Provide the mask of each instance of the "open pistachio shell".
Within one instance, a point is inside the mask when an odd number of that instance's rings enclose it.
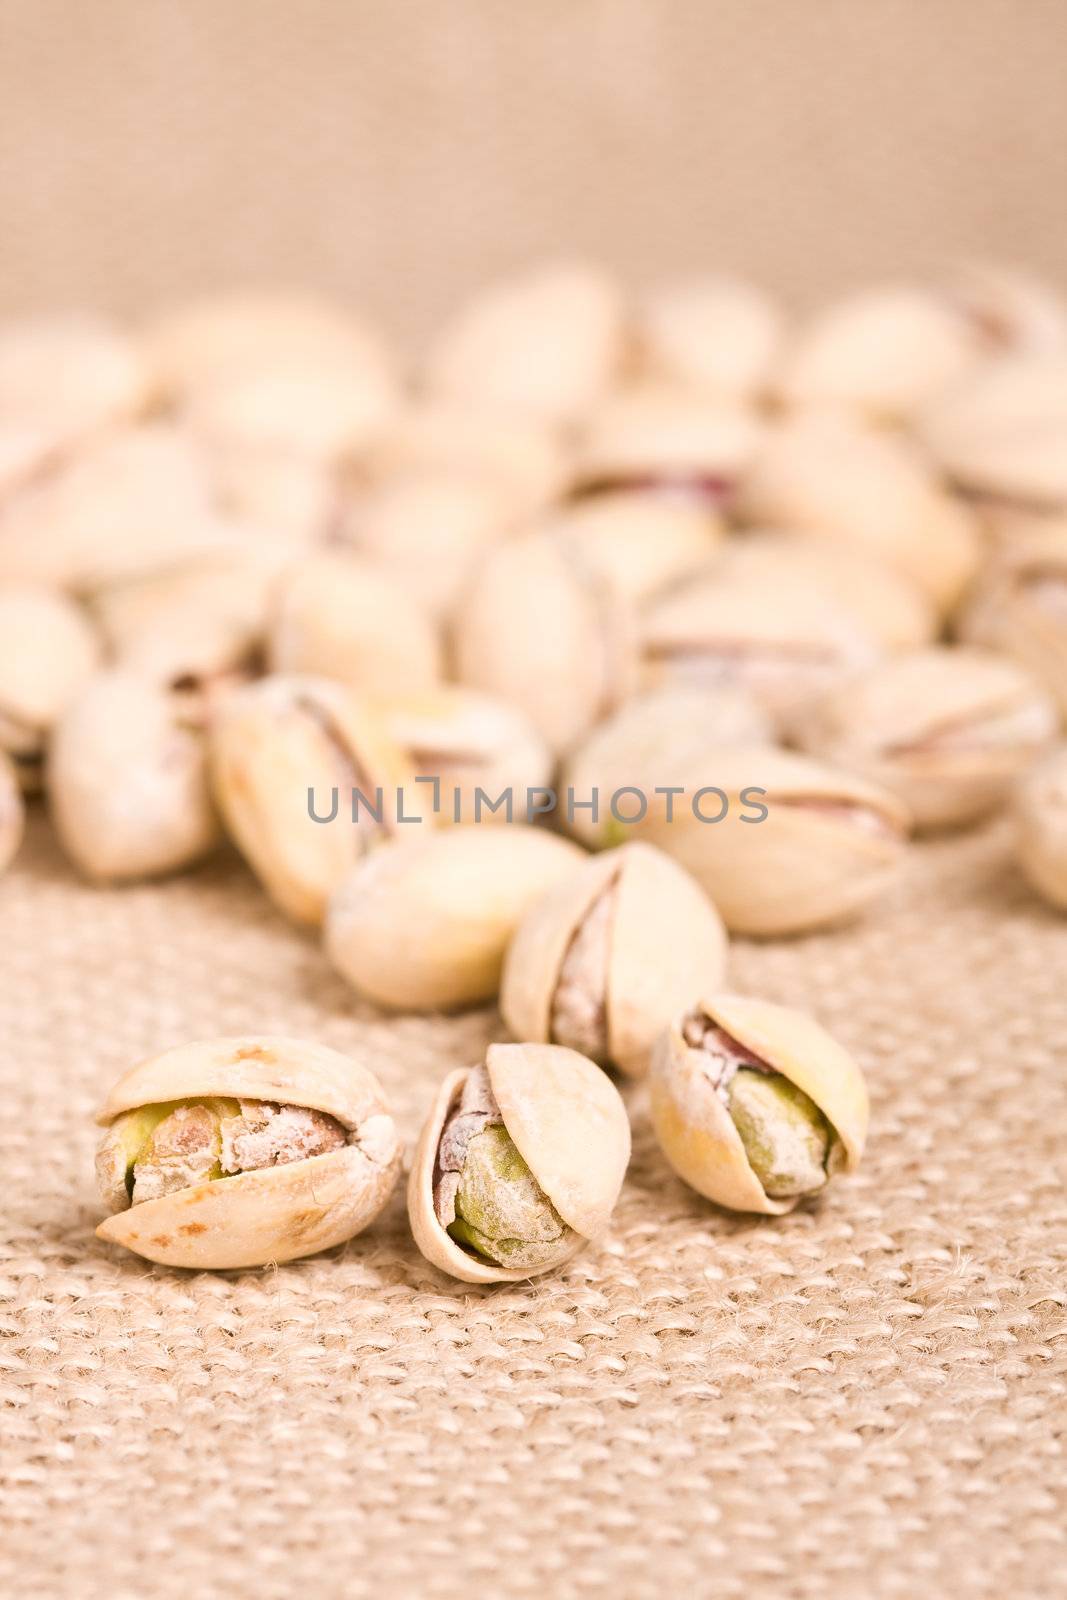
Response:
[[[262,1102],[323,1112],[343,1126],[349,1142],[326,1154],[286,1161],[196,1183],[115,1212],[97,1227],[98,1235],[160,1263],[191,1268],[236,1268],[289,1260],[332,1247],[363,1229],[382,1208],[397,1179],[401,1150],[393,1122],[374,1075],[354,1061],[315,1043],[273,1036],[210,1040],[174,1048],[133,1068],[113,1089],[97,1119],[108,1129],[101,1148],[101,1171],[112,1190],[110,1169],[130,1156],[111,1145],[121,1137],[123,1115],[148,1107],[204,1098]]]
[[[1054,696],[1062,714],[1067,718],[1067,516],[1016,532],[987,565],[957,621],[957,632],[965,641],[1005,652],[1026,667]]]
[[[366,703],[339,683],[297,675],[272,677],[233,692],[220,708],[210,732],[211,780],[227,828],[277,904],[298,922],[320,923],[331,891],[366,848],[399,834],[417,833],[428,812],[426,787],[414,785],[412,770]]]
[[[573,493],[583,496],[615,491],[683,494],[713,508],[729,498],[741,475],[749,468],[763,440],[765,428],[755,411],[735,401],[705,396],[672,386],[651,383],[615,393],[589,417],[579,440],[574,468]]]
[[[650,1081],[652,1122],[659,1142],[674,1170],[700,1194],[732,1209],[778,1215],[793,1209],[799,1197],[776,1199],[767,1194],[753,1167],[726,1102],[709,1076],[706,1052],[689,1045],[678,1022],[663,1035],[655,1050]],[[794,1009],[736,995],[718,994],[702,1000],[695,1013],[718,1027],[760,1063],[794,1084],[825,1117],[835,1137],[827,1158],[827,1173],[855,1170],[863,1153],[870,1105],[864,1080],[852,1057],[810,1016]]]
[[[510,1030],[519,1039],[574,1043],[559,1036],[561,979],[577,987],[580,1016],[592,1015],[598,1047],[585,1052],[634,1076],[645,1072],[653,1042],[668,1022],[705,989],[722,980],[727,940],[716,909],[693,879],[657,848],[635,842],[582,863],[534,903],[519,925],[507,953],[501,988],[501,1011]],[[599,936],[605,948],[586,973],[574,969],[577,936],[596,902],[606,894],[611,902]]]
[[[5,871],[14,857],[22,840],[24,825],[24,806],[13,763],[0,749],[0,873]]]
[[[569,872],[582,857],[577,847],[543,830],[516,823],[511,829],[461,825],[381,847],[346,875],[331,898],[326,920],[325,945],[330,960],[359,992],[380,1005],[400,1009],[423,1010],[458,1008],[495,997],[506,947],[522,915],[547,886]]]
[[[1067,503],[1067,350],[1039,355],[1017,354],[984,364],[971,382],[962,383],[928,408],[922,420],[921,437],[936,461],[953,480],[967,489],[1039,506],[1062,507]]]
[[[604,1234],[619,1193],[630,1155],[630,1132],[626,1109],[617,1091],[596,1065],[576,1052],[553,1045],[520,1043],[490,1045],[486,1058],[489,1080],[506,1130],[535,1179],[566,1225],[575,1231],[575,1250]],[[444,1080],[419,1140],[411,1169],[408,1193],[409,1214],[416,1243],[427,1260],[464,1282],[520,1281],[531,1276],[530,1269],[501,1267],[462,1248],[441,1225],[434,1206],[434,1179],[442,1133],[469,1074],[462,1068]]]
[[[713,559],[724,535],[716,508],[686,497],[661,496],[633,490],[607,491],[565,506],[553,514],[546,526],[571,560],[591,574],[602,588],[615,594],[623,603],[636,604]]]

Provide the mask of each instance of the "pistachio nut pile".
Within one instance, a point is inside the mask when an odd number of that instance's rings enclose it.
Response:
[[[444,1083],[411,1172],[410,1209],[416,1240],[431,1262],[471,1282],[547,1271],[604,1231],[625,1169],[630,1134],[611,1075],[649,1078],[653,1121],[668,1161],[693,1188],[721,1204],[774,1213],[815,1195],[862,1152],[867,1106],[858,1069],[811,1021],[729,993],[727,937],[792,938],[876,914],[920,836],[1011,815],[1020,878],[1061,912],[1067,901],[1067,299],[1024,273],[973,265],[929,281],[876,284],[802,316],[753,286],[708,273],[635,290],[588,262],[539,264],[470,296],[421,351],[404,354],[350,306],[310,294],[257,290],[208,296],[125,326],[85,313],[0,322],[0,874],[46,815],[75,871],[105,887],[188,870],[229,841],[279,913],[312,934],[354,998],[390,1011],[450,1010],[495,1001],[513,1041]],[[373,1078],[296,1040],[184,1046],[135,1071],[108,1100],[101,1168],[109,1238],[175,1265],[240,1266],[317,1251],[356,1233],[386,1201],[400,1150]]]

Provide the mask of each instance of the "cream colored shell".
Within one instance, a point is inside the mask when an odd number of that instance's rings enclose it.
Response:
[[[650,1080],[650,1103],[654,1130],[666,1157],[678,1175],[707,1198],[732,1209],[778,1215],[792,1210],[797,1199],[774,1200],[766,1194],[751,1166],[728,1109],[704,1073],[700,1050],[689,1048],[677,1023],[661,1037],[654,1056]],[[811,1016],[791,1008],[729,994],[716,994],[701,1001],[699,1009],[730,1036],[802,1090],[821,1110],[839,1137],[841,1169],[849,1173],[858,1167],[866,1139],[870,1104],[863,1076],[850,1055]]]
[[[398,1176],[402,1148],[378,1082],[368,1069],[328,1048],[302,1040],[270,1036],[210,1040],[174,1048],[133,1068],[112,1090],[97,1120],[106,1126],[127,1111],[148,1105],[200,1096],[254,1099],[317,1109],[337,1118],[353,1135],[353,1142],[331,1153],[198,1184],[115,1213],[98,1226],[97,1235],[162,1264],[194,1268],[237,1268],[286,1261],[330,1248],[362,1230],[382,1210]]]
[[[52,449],[66,448],[98,430],[135,415],[149,399],[147,371],[133,341],[108,322],[88,315],[67,313],[32,317],[0,324],[0,430],[10,422],[23,428],[36,427]]]
[[[0,582],[0,748],[33,761],[42,755],[48,733],[64,708],[82,687],[98,663],[101,652],[98,636],[84,611],[63,593],[43,586]],[[35,787],[39,774],[32,765],[20,773],[27,788]]]
[[[1055,705],[1043,689],[1016,663],[983,651],[958,647],[935,647],[902,655],[839,686],[801,711],[793,726],[794,740],[804,749],[862,775],[897,795],[920,828],[964,825],[989,812],[1006,798],[1011,783],[1052,740],[1059,722]]]
[[[373,852],[343,879],[330,901],[325,928],[325,947],[330,960],[359,992],[379,1005],[399,1009],[422,1010],[459,1008],[495,997],[507,944],[524,912],[541,893],[582,859],[577,847],[541,829],[516,824],[509,828],[459,826],[392,843]]]
[[[412,403],[398,414],[368,453],[364,464],[374,479],[386,480],[391,476],[456,474],[469,481],[484,482],[514,518],[534,512],[550,503],[560,493],[566,478],[566,448],[553,428],[537,419],[511,414],[486,406],[425,400]]]
[[[765,426],[755,411],[735,401],[705,397],[673,386],[645,384],[613,394],[588,420],[580,436],[574,470],[578,486],[624,485],[629,481],[703,479],[712,489],[717,479],[723,492],[749,467],[764,440]]]
[[[783,336],[784,318],[779,308],[765,293],[748,283],[723,278],[705,277],[664,284],[647,296],[638,313],[636,332],[638,369],[648,377],[685,386],[710,395],[745,398],[757,397],[766,386]]]
[[[491,1044],[485,1057],[489,1078],[506,1130],[537,1181],[566,1224],[581,1237],[575,1248],[600,1237],[607,1229],[630,1157],[630,1124],[620,1095],[600,1068],[577,1052],[550,1044]],[[529,1269],[507,1269],[481,1260],[452,1240],[435,1215],[433,1187],[437,1154],[444,1125],[461,1092],[469,1070],[459,1069],[444,1080],[418,1142],[411,1170],[408,1192],[409,1216],[416,1243],[426,1258],[452,1276],[470,1283],[518,1282],[531,1276]]]
[[[723,539],[722,523],[716,511],[695,498],[649,494],[635,489],[603,492],[558,510],[544,526],[562,547],[569,560],[591,574],[602,589],[614,593],[623,604],[635,604],[714,559]]]
[[[14,767],[9,758],[0,749],[0,875],[6,870],[16,854],[22,839],[24,827],[24,807]]]
[[[661,1030],[700,993],[722,981],[726,958],[726,935],[715,908],[694,880],[660,850],[635,842],[581,863],[533,904],[519,923],[506,955],[499,1006],[507,1026],[516,1038],[537,1041],[550,1040],[553,999],[570,943],[597,896],[614,884],[615,904],[609,935],[609,957],[605,997],[605,1020],[609,1060],[631,1076],[647,1071],[650,1050]]]
[[[1057,508],[1067,504],[1067,351],[1039,356],[1017,355],[986,364],[971,383],[963,384],[928,409],[922,421],[921,435],[930,452],[950,477],[970,490]]]
[[[1014,808],[1018,859],[1026,876],[1033,888],[1055,907],[1067,911],[1067,747],[1061,747],[1030,771],[1018,786]]]
[[[429,797],[367,703],[335,681],[311,677],[279,675],[239,689],[228,697],[213,720],[209,740],[211,785],[227,828],[276,903],[296,921],[319,924],[330,893],[377,835],[418,834],[428,815]],[[330,817],[335,790],[338,811],[331,821],[314,820],[309,813],[309,789],[313,794],[316,817]],[[374,806],[381,788],[381,828],[371,820],[367,805]],[[366,798],[356,802],[360,825],[351,822],[353,787]]]
[[[1025,666],[1054,695],[1062,715],[1067,718],[1067,517],[1055,518],[1015,531],[987,565],[957,622],[958,634],[967,641],[1005,652]]]

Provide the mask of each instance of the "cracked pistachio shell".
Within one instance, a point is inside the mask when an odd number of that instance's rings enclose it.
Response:
[[[439,818],[442,823],[470,822],[501,823],[508,821],[505,811],[490,811],[477,791],[494,803],[501,792],[510,788],[514,797],[512,820],[527,821],[527,792],[549,785],[553,769],[552,753],[529,719],[517,707],[497,697],[456,685],[443,685],[421,693],[390,697],[378,702],[386,732],[406,755],[416,776],[439,780]]]
[[[90,879],[118,881],[166,874],[192,864],[217,845],[219,830],[208,787],[206,751],[201,730],[189,720],[180,697],[131,673],[113,670],[96,674],[66,707],[52,731],[45,779],[52,818],[66,852]]]
[[[623,355],[624,328],[622,296],[613,281],[594,267],[579,262],[540,266],[519,276],[489,286],[460,308],[432,341],[422,373],[423,391],[438,401],[493,409],[564,426],[587,411],[615,381]]]
[[[503,541],[482,563],[457,610],[454,628],[454,645],[459,681],[509,700],[527,716],[555,753],[566,749],[586,732],[628,685],[628,621],[624,609],[599,592],[594,580],[568,559],[564,550],[546,534],[536,532]]]
[[[1014,798],[1014,815],[1019,863],[1032,887],[1052,905],[1067,911],[1067,747],[1060,747],[1032,769],[1019,784]]]
[[[575,492],[580,495],[623,489],[648,492],[687,491],[702,503],[720,507],[757,454],[766,430],[757,413],[737,402],[701,396],[672,387],[648,383],[614,394],[589,417],[579,439],[573,472]]]
[[[533,1176],[566,1224],[578,1235],[575,1250],[603,1235],[609,1224],[630,1157],[630,1130],[626,1109],[616,1089],[600,1068],[577,1052],[545,1043],[491,1044],[485,1057],[489,1079],[505,1128]],[[428,1260],[453,1277],[472,1283],[520,1281],[531,1276],[530,1269],[507,1269],[476,1257],[452,1239],[435,1214],[433,1189],[437,1154],[445,1124],[462,1091],[469,1070],[462,1068],[445,1078],[420,1136],[411,1168],[408,1192],[409,1217],[417,1246]]]
[[[505,951],[516,926],[531,903],[582,859],[577,847],[541,829],[518,824],[508,828],[461,826],[428,833],[412,829],[413,838],[398,840],[373,852],[342,879],[330,901],[325,928],[325,949],[331,961],[360,994],[384,1007],[409,1010],[455,1009],[489,1000],[497,994]]]
[[[838,406],[854,408],[878,420],[896,421],[910,417],[931,397],[943,391],[973,367],[980,351],[976,329],[949,300],[929,291],[905,285],[885,285],[863,290],[819,312],[799,333],[787,355],[775,387],[780,398],[793,406]]]
[[[752,285],[724,278],[705,277],[664,284],[650,294],[639,309],[636,330],[638,370],[649,378],[683,386],[708,395],[752,399],[764,391],[783,337],[784,319],[779,308],[767,294]]]
[[[777,721],[804,700],[879,659],[881,643],[859,619],[822,590],[787,577],[769,582],[758,576],[719,574],[713,570],[674,587],[644,608],[638,629],[642,682],[646,688],[686,684],[735,687],[748,691]]]
[[[1067,352],[1040,356],[1016,355],[985,364],[970,382],[963,383],[925,411],[920,427],[922,441],[949,477],[968,490],[1041,506],[1062,507],[1067,501]]]
[[[214,1097],[258,1100],[319,1110],[335,1118],[349,1131],[350,1143],[329,1153],[210,1180],[116,1211],[97,1227],[98,1236],[162,1264],[201,1269],[237,1268],[287,1261],[333,1247],[364,1229],[385,1205],[400,1170],[401,1144],[376,1076],[358,1062],[314,1042],[275,1036],[252,1036],[202,1041],[173,1048],[132,1068],[113,1088],[97,1120],[107,1129],[97,1162],[101,1178],[119,1199],[126,1155],[118,1144],[117,1119],[140,1108],[189,1098]]]
[[[866,908],[894,883],[903,859],[910,817],[902,803],[885,789],[852,774],[810,758],[767,746],[708,748],[689,774],[686,797],[676,798],[673,821],[651,811],[633,834],[659,846],[689,871],[710,896],[731,932],[767,936],[800,933],[846,921]]]
[[[506,957],[499,1001],[505,1022],[515,1038],[544,1042],[553,1040],[553,1007],[561,976],[573,940],[600,894],[613,889],[612,913],[606,928],[607,962],[603,991],[589,998],[603,1008],[604,1059],[632,1076],[646,1072],[650,1050],[661,1030],[700,993],[723,980],[727,949],[725,932],[717,911],[695,881],[664,853],[648,845],[632,843],[580,863],[530,907],[517,928]]]
[[[956,625],[959,636],[970,643],[1005,652],[1026,667],[1053,695],[1063,716],[1067,718],[1067,518],[1030,529],[1005,546],[993,557],[972,593]]]
[[[227,829],[276,904],[297,922],[320,924],[329,895],[364,851],[397,834],[417,833],[428,812],[425,786],[414,785],[412,770],[368,704],[338,683],[314,677],[277,676],[237,689],[224,700],[211,724],[209,740],[211,783]],[[381,824],[369,815],[381,789]],[[367,801],[357,801],[358,820],[352,821],[353,789]]]
[[[751,1166],[743,1143],[727,1107],[704,1073],[700,1050],[689,1047],[677,1024],[662,1035],[655,1052],[650,1077],[650,1107],[655,1134],[672,1168],[701,1195],[731,1209],[777,1215],[791,1211],[798,1200],[770,1198]],[[853,1172],[859,1165],[867,1135],[869,1103],[865,1081],[853,1058],[811,1016],[792,1008],[730,994],[716,994],[702,1001],[697,1010],[760,1060],[800,1089],[824,1115],[838,1138],[827,1171]]]
[[[0,749],[0,875],[6,870],[16,854],[22,839],[24,827],[24,806],[14,766],[8,757]]]
[[[6,501],[0,513],[0,576],[17,577],[86,593],[128,578],[162,570],[224,546],[225,534],[213,504],[207,466],[187,434],[167,423],[155,424],[109,432],[67,457],[50,473],[30,483]]]
[[[802,414],[772,430],[741,486],[736,512],[745,524],[820,535],[883,559],[917,585],[943,614],[954,606],[977,570],[981,550],[974,514],[944,492],[919,455],[902,437],[880,432],[842,415]]]
[[[889,651],[917,648],[933,641],[941,628],[932,602],[916,583],[876,555],[821,535],[754,529],[726,541],[716,557],[714,571],[725,578],[761,584],[774,593],[790,587],[821,594],[826,601],[853,617],[880,647]]]
[[[696,570],[714,558],[723,538],[723,526],[716,509],[693,499],[622,490],[604,492],[559,509],[544,526],[561,546],[570,561],[591,574],[602,591],[614,593],[624,605],[641,603],[656,591]]]
[[[616,844],[628,836],[628,828],[614,817],[609,804],[620,789],[637,788],[648,800],[650,819],[662,818],[667,800],[655,794],[656,787],[688,783],[708,752],[723,745],[772,743],[772,720],[746,689],[721,686],[712,688],[676,687],[651,690],[627,701],[614,715],[597,726],[565,761],[560,789],[565,796],[573,790],[574,804],[564,818],[569,832],[591,849]],[[595,793],[597,797],[597,815],[589,807]]]
[[[379,694],[426,688],[440,678],[442,670],[440,642],[431,620],[406,592],[370,562],[348,551],[314,555],[297,564],[278,584],[268,643],[270,669],[279,673],[308,673],[336,679],[354,689]]]
[[[0,582],[0,749],[6,749],[15,762],[24,788],[30,792],[39,788],[45,745],[54,722],[97,667],[100,655],[100,640],[83,610],[60,591],[32,584]]]
[[[982,817],[1004,801],[1015,779],[1054,738],[1059,719],[1052,698],[1020,667],[1008,659],[979,650],[956,647],[934,647],[896,657],[834,689],[801,711],[791,732],[799,747],[863,776],[898,796],[920,829],[960,826]]]

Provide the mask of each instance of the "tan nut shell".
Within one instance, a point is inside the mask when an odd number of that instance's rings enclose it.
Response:
[[[750,398],[764,390],[782,337],[784,320],[780,309],[764,292],[747,283],[720,278],[707,277],[664,284],[647,297],[638,317],[637,336],[639,369],[649,377],[686,386],[709,395]]]
[[[726,935],[715,908],[693,879],[660,850],[635,842],[582,863],[532,905],[520,923],[508,949],[501,986],[500,1007],[507,1026],[517,1039],[549,1041],[553,1000],[570,943],[596,898],[614,879],[616,902],[609,935],[610,949],[606,989],[606,1025],[609,1059],[627,1074],[639,1075],[647,1071],[649,1052],[662,1029],[700,993],[722,981],[726,958]]]
[[[677,1024],[663,1034],[654,1055],[650,1080],[650,1108],[656,1136],[673,1169],[703,1196],[731,1209],[777,1215],[792,1211],[798,1200],[769,1198],[752,1169],[728,1109],[701,1070],[701,1052],[689,1048]],[[701,1001],[700,1009],[738,1042],[801,1089],[819,1107],[839,1137],[843,1159],[840,1170],[854,1172],[862,1156],[868,1127],[869,1099],[863,1076],[850,1055],[811,1016],[792,1008],[730,994],[716,994]]]
[[[326,1112],[365,1139],[328,1154],[199,1184],[115,1213],[98,1226],[97,1235],[163,1264],[194,1268],[236,1268],[290,1260],[329,1248],[360,1232],[382,1209],[396,1181],[402,1150],[378,1082],[368,1069],[335,1051],[308,1041],[272,1036],[212,1039],[178,1047],[137,1065],[114,1086],[97,1120],[106,1126],[123,1113],[141,1106],[199,1096],[246,1098],[311,1108]]]
[[[24,806],[13,763],[0,749],[0,875],[7,869],[18,850],[23,835],[24,823]]]
[[[33,317],[0,324],[0,427],[10,422],[22,427],[37,427],[58,448],[67,447],[92,432],[135,414],[148,398],[146,371],[133,341],[105,321],[88,315],[67,313]]]
[[[601,493],[556,512],[545,525],[573,562],[592,574],[603,590],[615,593],[623,603],[635,604],[713,559],[724,535],[718,514],[694,499],[627,490]]]
[[[921,428],[923,441],[949,476],[969,489],[1036,504],[1062,507],[1067,501],[1067,352],[1042,356],[1017,355],[986,364],[972,382],[961,385],[927,410]]]
[[[0,582],[0,746],[17,756],[40,757],[51,726],[92,673],[100,657],[100,642],[87,616],[78,605],[61,592],[43,586]],[[21,774],[26,787],[34,787],[38,775],[32,767]]]
[[[638,837],[653,842],[688,869],[709,895],[731,932],[770,936],[803,932],[841,922],[858,913],[890,887],[901,865],[910,818],[901,803],[888,791],[834,767],[772,747],[738,746],[707,750],[685,786],[693,792],[707,784],[725,792],[730,808],[721,822],[699,822],[688,803],[677,802],[673,821],[653,816],[633,830]],[[754,812],[739,804],[739,795],[748,788],[765,788],[766,795],[752,800],[769,808],[762,821],[743,821]],[[703,815],[717,815],[723,804],[714,794],[700,801]]]
[[[485,1057],[489,1079],[507,1131],[537,1181],[566,1224],[588,1242],[604,1234],[622,1184],[630,1154],[630,1124],[620,1095],[600,1068],[576,1052],[552,1044],[491,1044]],[[444,1080],[418,1142],[409,1179],[408,1206],[413,1235],[423,1256],[453,1277],[472,1284],[524,1280],[532,1275],[528,1269],[508,1269],[483,1262],[452,1240],[435,1215],[433,1188],[436,1158],[444,1125],[469,1073],[461,1068]]]
[[[553,428],[535,419],[509,414],[487,407],[425,401],[413,404],[396,416],[365,460],[367,468],[376,477],[425,473],[437,479],[447,473],[486,483],[514,517],[537,511],[554,499],[563,487],[566,474],[565,451]]]
[[[1067,718],[1067,517],[1047,520],[1042,527],[1031,526],[1015,534],[989,562],[956,623],[959,636],[972,643],[1003,651],[1019,661],[1046,686]]]
[[[234,691],[220,708],[209,733],[210,769],[213,790],[227,828],[276,903],[296,921],[316,924],[322,921],[328,896],[367,845],[366,833],[351,824],[351,790],[354,783],[373,806],[379,786],[382,790],[382,830],[386,836],[417,834],[423,822],[400,823],[396,794],[402,789],[403,814],[410,819],[425,818],[428,804],[424,786],[414,785],[412,770],[367,704],[359,697],[329,679],[279,675]],[[331,822],[315,822],[308,814],[308,788],[315,790],[316,815],[329,814],[331,791],[338,789],[338,814]],[[338,750],[322,719],[335,731]],[[352,774],[343,771],[344,760],[352,762]]]
[[[647,477],[697,476],[721,478],[727,485],[748,467],[762,444],[766,428],[755,411],[735,402],[703,396],[669,386],[650,384],[616,393],[589,418],[580,439],[574,471],[579,485]]]
[[[1019,786],[1015,797],[1015,817],[1018,858],[1025,875],[1035,890],[1054,906],[1067,912],[1067,747],[1061,747],[1028,773]]]
[[[335,965],[360,993],[384,1007],[418,1010],[457,1008],[486,1000],[496,995],[506,947],[521,917],[546,886],[567,873],[582,856],[577,847],[541,829],[516,824],[508,828],[459,826],[420,836],[386,845],[370,854],[343,879],[329,903],[325,932],[326,952]]]
[[[1059,721],[1055,706],[1043,689],[1016,663],[988,652],[960,647],[933,647],[899,656],[847,682],[802,709],[792,728],[794,740],[803,749],[870,779],[898,796],[920,828],[956,827],[978,819],[1004,801],[1012,782],[1053,739]],[[1007,724],[1001,737],[983,745],[983,726],[1001,719]],[[957,742],[923,748],[923,741],[939,735],[956,736]],[[967,745],[968,730],[972,730],[975,743]]]

